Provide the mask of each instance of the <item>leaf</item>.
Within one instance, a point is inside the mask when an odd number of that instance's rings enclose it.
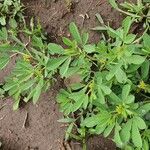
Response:
[[[124,102],[127,98],[130,92],[131,86],[132,85],[127,84],[123,86],[122,93],[122,98]]]
[[[95,15],[99,22],[100,22],[103,26],[104,22],[101,15],[98,13],[96,14]]]
[[[148,140],[145,140],[144,138],[143,143],[143,149],[145,150],[149,150],[150,149]]]
[[[16,29],[17,27],[17,23],[15,19],[14,18],[10,18],[9,20],[9,24],[11,28]]]
[[[35,92],[33,96],[33,104],[36,104],[41,94],[41,91],[43,87],[44,82],[43,84],[43,79],[42,77],[35,88]]]
[[[98,27],[91,28],[91,30],[100,31],[106,31],[108,29],[106,27],[100,26],[96,26]]]
[[[108,95],[112,102],[115,102],[113,103],[117,104],[121,102],[121,99],[113,92],[112,92]]]
[[[144,116],[146,113],[150,111],[150,103],[145,103],[147,104],[143,104],[143,105],[139,107],[137,111],[140,116]]]
[[[73,112],[77,111],[82,105],[84,101],[84,97],[83,99],[84,96],[83,96],[79,99],[77,100],[79,101],[77,101],[73,104],[72,111]]]
[[[7,25],[6,24],[6,18],[7,17],[4,16],[0,17],[0,24],[3,26]]]
[[[108,81],[111,80],[120,68],[122,64],[118,63],[120,64],[118,64],[111,66],[109,70],[110,70],[108,74],[107,73],[106,78]],[[118,76],[119,76],[119,75],[118,74]]]
[[[146,59],[142,65],[141,68],[141,76],[143,80],[147,79],[149,75],[150,65],[150,64],[149,60]]]
[[[89,34],[87,33],[83,33],[82,37],[83,45],[86,45],[88,41],[89,37]]]
[[[95,45],[88,44],[90,45],[85,45],[84,47],[84,51],[88,53],[92,53],[95,52]]]
[[[125,103],[128,104],[134,103],[135,99],[135,96],[134,95],[130,95],[126,98],[128,99],[125,99]]]
[[[15,101],[15,103],[13,105],[13,110],[17,110],[19,108],[20,96],[20,90],[17,91],[17,92],[13,97]]]
[[[109,136],[113,129],[115,125],[114,123],[110,125],[105,129],[104,133],[104,137],[105,137]]]
[[[98,99],[100,100],[98,100],[101,104],[105,104],[105,98],[103,94],[100,86],[98,88]]]
[[[115,128],[114,140],[118,147],[119,146],[121,148],[123,144],[121,140],[120,133],[119,135],[120,127],[117,122]]]
[[[135,121],[136,125],[137,123],[138,128],[142,130],[145,129],[147,128],[145,127],[147,127],[145,122],[142,118],[137,116],[134,121]]]
[[[87,109],[88,104],[89,102],[89,98],[87,94],[86,94],[84,98],[83,104],[83,108],[86,109]]]
[[[71,24],[70,22],[69,29],[71,34],[74,39],[80,44],[82,44],[82,40],[79,32],[77,27],[73,21]]]
[[[65,75],[67,72],[71,61],[71,57],[69,57],[63,64],[60,68],[60,74],[62,78],[66,76]]]
[[[36,47],[39,47],[41,50],[44,46],[44,45],[41,37],[38,37],[34,35],[32,38],[32,45]]]
[[[124,29],[123,28],[124,32],[124,35],[125,37],[128,33],[132,23],[132,20],[130,16],[129,16],[127,17],[123,20],[123,21],[122,25]]]
[[[116,2],[114,1],[116,0],[108,0],[112,7],[116,9],[118,9],[118,6]]]
[[[136,37],[136,35],[132,34],[130,34],[126,36],[124,40],[124,43],[129,44],[131,44],[133,41],[134,43],[134,41]]]
[[[145,57],[138,55],[132,55],[131,57],[127,58],[128,63],[131,64],[141,64],[145,61]]]
[[[144,47],[145,47],[150,50],[150,41],[149,43],[150,39],[150,37],[146,32],[143,37],[143,41]]]
[[[6,28],[2,28],[0,31],[0,40],[7,40],[8,36],[7,29]]]
[[[99,114],[95,115],[94,115],[90,117],[86,118],[85,119],[82,123],[81,126],[85,126],[89,128],[92,127],[93,127],[99,124],[101,115]]]
[[[142,141],[140,133],[138,129],[137,123],[133,120],[132,127],[132,141],[136,147],[141,148],[142,146]]]
[[[69,56],[60,56],[62,57],[54,58],[50,58],[47,64],[47,68],[49,71],[53,71],[59,67],[63,62],[65,62],[68,57]]]
[[[68,46],[72,46],[72,42],[70,41],[71,40],[65,37],[62,37],[62,40],[64,44]]]
[[[100,86],[103,92],[107,95],[108,95],[112,92],[110,88],[108,86],[102,85]]]
[[[9,62],[10,59],[9,56],[2,56],[4,57],[0,57],[0,70],[4,69]]]
[[[121,138],[124,143],[127,143],[130,139],[130,135],[132,123],[132,120],[129,120],[128,122],[123,125],[125,126],[123,126],[121,131],[120,134]]]
[[[115,74],[115,76],[118,82],[121,83],[125,83],[127,81],[127,77],[125,72],[124,72],[120,67]]]
[[[66,131],[65,140],[66,142],[69,138],[70,134],[72,131],[74,124],[72,122],[67,129]]]
[[[48,45],[48,49],[50,53],[50,54],[54,55],[55,54],[63,54],[64,52],[64,51],[63,47],[54,43],[49,43]]]

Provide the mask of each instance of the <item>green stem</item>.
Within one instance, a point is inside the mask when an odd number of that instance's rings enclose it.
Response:
[[[123,13],[132,17],[138,18],[142,17],[141,16],[130,13],[122,10],[118,8],[117,10],[122,13]]]
[[[87,148],[86,143],[84,138],[83,141],[83,146],[82,150],[87,150]]]

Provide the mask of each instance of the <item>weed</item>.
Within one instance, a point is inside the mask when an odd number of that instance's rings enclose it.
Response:
[[[22,12],[23,10],[23,6],[20,1],[21,0],[0,0],[0,11],[1,9],[0,16],[0,25],[5,26],[6,26],[7,21],[12,28],[16,28],[17,26],[17,22],[22,22],[24,19]]]
[[[150,21],[150,2],[148,1],[137,0],[137,3],[135,4],[130,2],[126,2],[125,0],[125,2],[120,4],[120,8],[118,5],[115,1],[116,0],[109,0],[109,1],[113,8],[117,9],[120,12],[133,18],[134,18],[135,23],[136,22],[140,22],[143,23],[143,26],[145,30],[149,30],[150,26],[149,27]]]
[[[85,148],[85,140],[88,135],[95,134],[103,134],[107,138],[113,131],[114,133],[113,141],[121,148],[126,149],[126,147],[131,147],[131,149],[138,148],[142,148],[144,144],[148,147],[147,141],[143,144],[142,134],[147,130],[148,126],[144,116],[149,112],[150,108],[149,100],[146,96],[149,91],[149,84],[147,84],[149,80],[149,54],[148,41],[150,41],[150,37],[148,34],[144,34],[143,38],[141,39],[140,43],[136,44],[136,35],[128,33],[133,22],[132,17],[128,17],[123,20],[122,27],[116,30],[115,30],[105,25],[109,40],[100,41],[98,44],[87,44],[88,40],[88,34],[85,33],[81,36],[75,24],[71,23],[70,28],[70,32],[74,40],[63,38],[64,43],[69,47],[64,50],[66,55],[71,55],[71,58],[65,63],[65,73],[62,77],[68,77],[70,75],[70,70],[74,65],[73,73],[81,75],[81,82],[73,85],[66,90],[62,89],[56,100],[60,105],[60,110],[64,113],[65,119],[60,120],[61,122],[70,123],[66,133],[66,139],[70,137],[74,138],[78,140],[82,140]],[[77,135],[72,134],[73,127],[76,129]],[[86,38],[85,42],[82,41]],[[140,96],[143,99],[139,99]],[[82,69],[82,64],[84,65]],[[138,92],[138,96],[136,96]]]
[[[101,17],[98,14],[97,16],[103,27],[97,27],[93,30],[103,30],[107,33],[103,35],[103,39],[97,43],[88,43],[89,35],[88,33],[80,33],[75,23],[70,23],[69,28],[71,35],[71,39],[63,37],[62,40],[65,45],[65,48],[55,43],[47,43],[46,38],[42,32],[40,24],[35,26],[31,18],[30,28],[25,25],[23,29],[16,31],[16,28],[8,30],[4,26],[0,30],[0,71],[6,67],[13,57],[17,56],[16,64],[10,76],[6,77],[4,86],[0,91],[2,96],[6,91],[14,100],[14,110],[18,109],[20,101],[23,100],[26,102],[32,100],[34,104],[37,102],[42,92],[46,91],[55,80],[55,75],[59,73],[62,79],[68,78],[75,74],[80,75],[80,82],[71,85],[65,89],[61,90],[57,97],[57,101],[60,105],[60,111],[64,113],[64,118],[59,120],[61,122],[67,123],[68,127],[65,139],[73,138],[82,141],[84,150],[86,149],[86,139],[91,135],[103,134],[106,137],[113,135],[112,139],[120,149],[126,149],[149,150],[150,134],[149,130],[150,94],[149,74],[150,70],[150,37],[147,29],[140,38],[135,34],[129,32],[134,22],[143,20],[143,11],[146,7],[139,0],[137,5],[132,4],[127,8],[129,12],[120,9],[115,1],[111,0],[111,4],[120,11],[128,15],[122,22],[122,26],[115,30],[109,26],[105,25]],[[11,0],[7,1],[7,7],[14,4]],[[126,3],[123,6],[125,8],[130,4]],[[23,34],[23,39],[18,35]],[[145,25],[149,28],[146,20]],[[5,21],[1,21],[3,26]],[[147,21],[148,17],[146,13],[146,19]],[[134,9],[136,6],[138,9]]]

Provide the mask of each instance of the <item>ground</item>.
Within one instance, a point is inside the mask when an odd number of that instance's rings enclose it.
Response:
[[[65,144],[63,142],[65,130],[65,126],[57,122],[62,116],[58,109],[59,109],[58,105],[55,102],[56,96],[63,83],[59,80],[51,89],[42,95],[36,106],[30,103],[23,105],[19,110],[14,112],[12,109],[13,100],[10,98],[0,101],[0,140],[3,146],[2,149],[5,150],[65,150],[70,150],[70,145],[73,150],[81,150],[80,144],[76,142],[71,142],[71,145]],[[95,17],[95,13],[100,13],[106,23],[110,21],[110,25],[114,27],[118,27],[121,21],[122,17],[117,11],[113,10],[106,0],[73,0],[73,4],[70,9],[65,2],[65,0],[22,0],[25,6],[25,15],[28,20],[32,16],[40,20],[42,26],[47,33],[49,38],[50,42],[54,42],[61,43],[61,36],[70,36],[68,32],[68,24],[73,21],[83,30],[88,30],[90,33],[90,41],[97,42],[100,38],[100,34],[89,30],[89,29],[99,24]],[[116,149],[115,145],[111,140],[105,139],[101,136],[97,137],[91,137],[88,141],[88,150],[114,150]],[[13,67],[15,60],[13,60],[6,69],[0,72],[0,82],[3,82],[4,77],[9,74],[10,71]]]

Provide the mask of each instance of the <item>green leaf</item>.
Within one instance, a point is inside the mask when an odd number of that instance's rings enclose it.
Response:
[[[144,47],[148,48],[150,51],[150,41],[149,43],[150,39],[150,34],[149,36],[146,32],[143,37],[143,41]]]
[[[143,116],[150,111],[150,103],[145,103],[147,104],[143,104],[143,105],[139,107],[137,111],[140,116]]]
[[[2,28],[0,31],[0,40],[7,40],[8,36],[7,29],[6,28]]]
[[[86,118],[85,119],[82,123],[81,125],[84,126],[89,127],[87,128],[93,127],[99,124],[101,115],[99,114],[95,115],[94,115],[90,117]]]
[[[118,82],[121,83],[125,83],[127,81],[127,77],[125,72],[124,72],[120,67],[115,74],[115,76]]]
[[[17,27],[17,23],[15,19],[14,18],[10,18],[9,20],[9,24],[11,28],[16,29]]]
[[[71,24],[70,22],[69,29],[71,34],[74,39],[80,44],[82,44],[82,40],[79,32],[77,27],[73,21]]]
[[[44,45],[41,37],[38,37],[34,35],[32,38],[32,45],[41,49],[45,46]]]
[[[136,123],[133,119],[132,128],[132,141],[136,147],[141,148],[142,146],[142,141],[140,133],[138,129],[137,121]]]
[[[149,60],[145,60],[141,67],[141,76],[143,80],[148,79],[150,67],[150,63]]]
[[[130,92],[131,86],[132,85],[127,84],[123,86],[122,93],[122,99],[125,101],[127,98]]]
[[[98,88],[98,100],[101,104],[105,104],[105,98],[100,86]]]
[[[73,104],[72,111],[73,112],[77,111],[82,105],[84,101],[84,96],[82,95],[80,99],[79,99]]]
[[[111,66],[109,73],[106,75],[106,79],[109,81],[110,80],[114,77],[115,74],[117,74],[117,72],[120,68],[122,64],[118,63],[120,64],[118,64]],[[117,78],[121,79],[119,77]],[[120,75],[116,75],[118,76]]]
[[[145,61],[145,57],[138,55],[132,55],[131,57],[127,58],[128,63],[131,64],[141,64]]]
[[[127,104],[129,104],[134,103],[135,99],[135,96],[133,95],[129,95],[125,100],[124,102]]]
[[[83,33],[82,37],[83,45],[86,45],[88,41],[89,37],[89,34],[87,33]]]
[[[116,0],[108,0],[112,7],[116,9],[118,9],[118,6],[116,2],[114,1]]]
[[[20,96],[20,90],[17,91],[17,92],[13,97],[15,101],[15,103],[13,105],[13,110],[17,110],[19,108]]]
[[[107,95],[108,95],[112,92],[110,88],[108,86],[102,85],[100,86],[103,92]]]
[[[117,145],[117,146],[121,148],[123,144],[121,140],[120,133],[119,135],[120,127],[118,124],[119,123],[116,123],[114,136],[114,140]]]
[[[10,59],[9,56],[2,56],[4,57],[0,57],[0,70],[4,69],[9,62]]]
[[[7,25],[6,24],[6,18],[7,17],[4,16],[0,17],[0,24],[3,26]]]
[[[84,47],[84,51],[88,53],[91,53],[95,52],[95,45],[87,44],[89,45],[85,45]]]
[[[124,43],[129,44],[131,44],[133,41],[134,43],[134,41],[136,37],[136,35],[132,34],[130,34],[126,36],[124,40]]]
[[[105,129],[104,133],[104,137],[105,137],[109,136],[113,129],[115,125],[114,123],[110,125]]]
[[[48,49],[50,53],[50,54],[54,55],[55,54],[63,54],[64,52],[64,51],[63,47],[54,43],[49,43],[48,45]]]
[[[143,150],[149,150],[150,148],[148,140],[145,140],[144,138],[143,143]]]
[[[43,79],[42,77],[35,88],[35,92],[33,96],[33,103],[36,104],[41,94],[41,91],[43,87],[44,82],[43,84]]]
[[[66,76],[65,75],[67,72],[71,61],[71,57],[69,57],[63,64],[60,68],[60,74],[62,78]]]
[[[145,129],[147,128],[145,127],[147,127],[145,122],[142,118],[137,116],[134,121],[135,121],[136,125],[137,123],[138,128],[142,130]]]
[[[127,17],[123,20],[123,21],[122,25],[124,29],[123,28],[124,32],[124,35],[125,37],[128,33],[132,23],[132,20],[130,16],[129,16]]]
[[[87,94],[86,94],[84,98],[83,104],[83,108],[86,109],[87,109],[88,104],[89,102],[89,98]]]
[[[67,129],[66,131],[65,140],[66,142],[68,140],[73,128],[74,124],[72,122]]]
[[[124,143],[127,143],[130,139],[130,135],[132,123],[132,120],[129,120],[128,122],[123,125],[125,126],[123,126],[121,131],[120,134],[121,138]]]
[[[47,64],[47,69],[50,71],[54,71],[56,69],[64,62],[68,59],[68,56],[60,56],[62,57],[54,58],[50,58]]]
[[[65,37],[62,37],[62,40],[64,44],[68,46],[72,46],[73,45],[72,41],[69,41],[71,40]]]
[[[112,92],[108,95],[112,102],[115,102],[113,103],[117,104],[121,102],[121,99],[113,92]]]

